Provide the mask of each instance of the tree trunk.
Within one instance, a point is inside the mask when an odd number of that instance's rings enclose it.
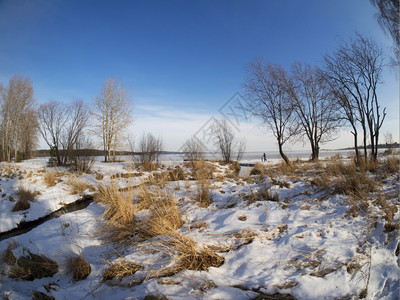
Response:
[[[279,152],[282,158],[289,167],[290,165],[290,161],[288,157],[284,154],[282,144],[278,142]]]

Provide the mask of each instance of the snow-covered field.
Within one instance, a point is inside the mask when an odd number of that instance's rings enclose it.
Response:
[[[190,175],[191,169],[182,162],[166,162],[164,168],[151,173],[160,173],[179,164],[187,175],[185,180],[159,182],[161,177],[154,176],[149,180],[150,172],[139,172],[130,161],[114,163],[95,162],[91,174],[74,174],[65,169],[46,167],[46,158],[39,158],[16,164],[1,163],[0,233],[17,228],[21,221],[35,220],[79,199],[84,195],[96,194],[99,186],[137,187],[143,183],[150,189],[159,184],[162,190],[172,194],[184,222],[175,232],[186,237],[201,249],[208,249],[222,258],[224,263],[199,271],[185,269],[163,276],[150,276],[152,270],[172,267],[179,262],[169,259],[175,256],[160,237],[151,237],[145,240],[116,244],[106,240],[99,230],[104,221],[105,204],[94,201],[85,208],[49,220],[27,232],[0,241],[1,268],[0,273],[0,292],[5,299],[29,299],[45,295],[59,299],[292,299],[289,294],[296,299],[398,299],[400,263],[399,252],[399,173],[386,170],[384,162],[375,172],[365,172],[375,184],[374,190],[362,199],[357,199],[328,185],[323,188],[325,165],[338,163],[332,160],[315,163],[297,162],[295,171],[285,171],[273,160],[266,162],[262,173],[243,178],[235,176],[229,167],[215,163],[212,179],[206,180],[213,202],[207,207],[196,202],[199,182]],[[22,257],[32,255],[43,255],[58,263],[57,272],[51,276],[27,281],[10,275]],[[104,271],[114,264],[129,261],[141,266],[137,272],[120,279],[104,280]],[[75,255],[81,255],[90,263],[91,271],[86,279],[74,281],[68,262]],[[29,208],[21,211],[12,211],[22,189],[37,193]],[[45,182],[45,176],[52,172],[56,179],[53,186]],[[140,212],[135,205],[135,215],[144,218],[152,212]],[[84,186],[79,196],[74,188],[78,183]],[[137,194],[133,193],[131,201],[138,203]],[[265,295],[273,295],[277,298],[269,298]],[[10,254],[16,258],[10,261]]]

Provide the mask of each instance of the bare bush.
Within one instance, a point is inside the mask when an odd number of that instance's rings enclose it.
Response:
[[[205,150],[203,144],[199,141],[196,138],[192,137],[183,144],[182,150],[184,153],[184,159],[190,161],[195,161],[204,160],[205,158]]]
[[[164,144],[163,140],[159,137],[159,138],[154,137],[151,133],[143,134],[143,135],[139,142],[137,152],[135,158],[140,166],[146,171],[150,171],[156,169],[156,166],[159,164],[163,149]]]

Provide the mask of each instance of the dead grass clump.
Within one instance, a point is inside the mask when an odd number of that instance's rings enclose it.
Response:
[[[208,207],[213,201],[212,197],[213,198],[212,194],[209,190],[209,184],[205,182],[200,182],[198,185],[196,194],[195,199],[199,206],[205,208]]]
[[[169,171],[169,176],[171,181],[175,181],[184,180],[186,179],[186,175],[183,169],[182,169],[179,165],[175,167],[175,169]]]
[[[140,164],[142,171],[147,172],[149,172],[157,170],[159,167],[159,165],[154,163],[150,161],[145,161],[147,162],[144,162]]]
[[[276,185],[280,187],[281,188],[290,188],[290,183],[288,182],[276,180],[277,179],[272,178],[272,181],[273,185]]]
[[[400,168],[400,162],[399,157],[395,156],[388,156],[383,163],[385,169],[390,173],[398,173]]]
[[[365,199],[368,195],[370,193],[376,190],[377,183],[371,179],[368,175],[362,172],[357,172],[355,171],[347,176],[343,176],[337,179],[334,184],[334,189],[336,193],[348,195],[355,199]]]
[[[135,233],[136,222],[135,221],[134,214],[133,197],[131,191],[124,192],[120,192],[117,186],[113,184],[105,186],[98,186],[98,192],[95,197],[95,200],[106,205],[106,209],[102,216],[106,221],[99,229],[99,233],[107,240],[117,243],[130,243],[134,241],[132,239]]]
[[[67,181],[68,186],[70,186],[72,190],[71,189],[71,194],[75,194],[82,195],[85,190],[89,188],[89,183],[76,177],[69,177]]]
[[[206,247],[201,247],[192,239],[176,231],[172,231],[167,237],[167,240],[163,242],[163,246],[167,253],[171,254],[171,262],[176,262],[175,266],[174,266],[168,270],[160,270],[163,275],[168,271],[172,274],[176,274],[183,270],[208,271],[210,267],[220,267],[224,262],[224,258],[214,252]]]
[[[289,163],[289,165],[283,161],[282,161],[276,165],[275,169],[278,175],[293,175],[294,170],[294,166],[292,162]]]
[[[374,173],[379,169],[379,161],[373,158],[369,158],[365,160],[361,159],[360,160],[358,165],[360,170],[360,171],[364,172],[368,171]]]
[[[349,163],[345,163],[341,160],[333,160],[333,161],[327,164],[325,168],[325,171],[326,175],[333,176],[351,175],[351,176],[358,171],[354,162]]]
[[[229,163],[229,166],[230,174],[227,175],[230,177],[235,178],[239,175],[241,167],[239,162],[237,161],[233,161]]]
[[[150,236],[165,235],[174,230],[181,228],[184,223],[180,212],[174,200],[172,195],[168,194],[163,194],[159,199],[152,208],[152,213],[148,220],[144,222],[144,226],[142,228],[146,231],[142,234]]]
[[[325,172],[322,173],[312,179],[311,182],[312,185],[315,185],[323,189],[323,190],[327,190],[332,187],[331,186],[332,177],[331,177]]]
[[[47,187],[51,187],[56,185],[59,181],[59,177],[63,174],[62,173],[55,171],[50,171],[52,172],[47,172],[43,175],[43,179]]]
[[[104,176],[102,173],[97,173],[95,178],[97,179],[95,180],[101,180],[105,177]]]
[[[103,215],[105,219],[112,222],[116,222],[120,224],[131,224],[134,219],[134,214],[133,197],[130,192],[120,192],[117,186],[113,184],[110,184],[105,186],[98,186],[98,192],[96,195],[96,201],[100,202],[106,205],[106,209]]]
[[[251,170],[250,173],[250,175],[260,175],[265,176],[267,172],[267,167],[264,165],[258,162],[257,162]]]
[[[125,259],[123,259],[119,262],[109,262],[110,266],[104,271],[103,276],[103,281],[105,281],[115,279],[122,279],[126,277],[134,275],[136,272],[142,269],[142,266],[136,263],[129,261]]]
[[[10,266],[13,266],[16,262],[17,260],[13,253],[12,249],[15,247],[15,244],[10,243],[4,252],[2,259],[3,262]]]
[[[18,211],[26,210],[30,208],[30,204],[29,201],[32,202],[33,202],[35,197],[41,193],[39,192],[33,192],[29,190],[22,187],[19,187],[16,193],[16,194],[19,198],[19,199],[14,206],[12,210],[13,212]]]
[[[57,263],[53,260],[43,255],[32,254],[30,251],[29,255],[18,258],[16,267],[15,265],[9,270],[8,275],[11,278],[32,281],[35,279],[46,277],[51,277],[58,272],[58,267]]]
[[[86,258],[81,255],[77,256],[75,256],[70,258],[68,261],[68,267],[69,271],[73,274],[73,280],[78,281],[83,280],[87,278],[91,272],[91,267]]]
[[[201,160],[199,161],[192,161],[188,163],[188,165],[191,169],[191,173],[192,177],[196,180],[200,180],[213,179],[214,177],[214,173],[216,169],[215,165],[209,162],[203,161],[205,160]]]

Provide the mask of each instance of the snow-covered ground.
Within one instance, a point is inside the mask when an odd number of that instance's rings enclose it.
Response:
[[[97,231],[103,221],[104,205],[94,201],[86,208],[51,219],[26,233],[0,241],[0,256],[10,249],[16,258],[32,253],[45,256],[57,262],[59,271],[52,276],[28,281],[9,278],[10,265],[6,264],[3,256],[0,272],[0,292],[5,299],[31,299],[35,291],[60,299],[143,299],[149,295],[164,296],[158,299],[253,299],[264,294],[289,294],[297,299],[358,299],[366,295],[367,299],[398,299],[400,266],[398,228],[389,232],[384,228],[383,209],[373,201],[383,194],[388,204],[399,206],[399,172],[386,174],[384,178],[368,173],[379,189],[364,199],[369,205],[360,209],[357,215],[348,214],[351,204],[349,196],[318,187],[312,183],[316,165],[309,165],[305,174],[279,175],[274,168],[277,160],[268,160],[267,175],[252,175],[246,178],[228,176],[228,167],[216,164],[215,179],[211,179],[210,185],[213,201],[209,207],[200,207],[194,200],[197,187],[196,180],[168,181],[164,188],[173,194],[185,223],[178,231],[203,247],[208,246],[225,259],[220,267],[210,267],[208,271],[184,270],[172,276],[157,278],[146,277],[146,268],[123,280],[108,282],[103,280],[103,273],[110,263],[126,260],[146,266],[162,264],[167,254],[148,251],[143,244],[116,245],[105,242]],[[121,187],[136,186],[147,180],[149,173],[136,170],[130,161],[111,163],[96,162],[91,174],[75,175],[65,169],[46,167],[46,158],[39,158],[16,164],[1,163],[0,233],[17,227],[21,221],[35,220],[81,198],[79,194],[74,194],[71,185],[73,180],[86,184],[87,189],[80,194],[93,194],[98,186],[113,183]],[[90,275],[85,280],[75,281],[68,271],[68,258],[75,254],[85,256],[91,267]],[[21,187],[38,193],[28,210],[11,212],[18,198],[16,191]],[[266,188],[270,195],[278,194],[279,202],[259,198],[251,202],[249,197]],[[44,181],[44,174],[57,170],[57,183],[50,187]],[[170,161],[165,167],[179,165],[188,173],[182,162]],[[392,223],[399,224],[400,213],[397,209]],[[115,176],[123,173],[136,174],[127,178]],[[143,278],[134,285],[136,278]]]

